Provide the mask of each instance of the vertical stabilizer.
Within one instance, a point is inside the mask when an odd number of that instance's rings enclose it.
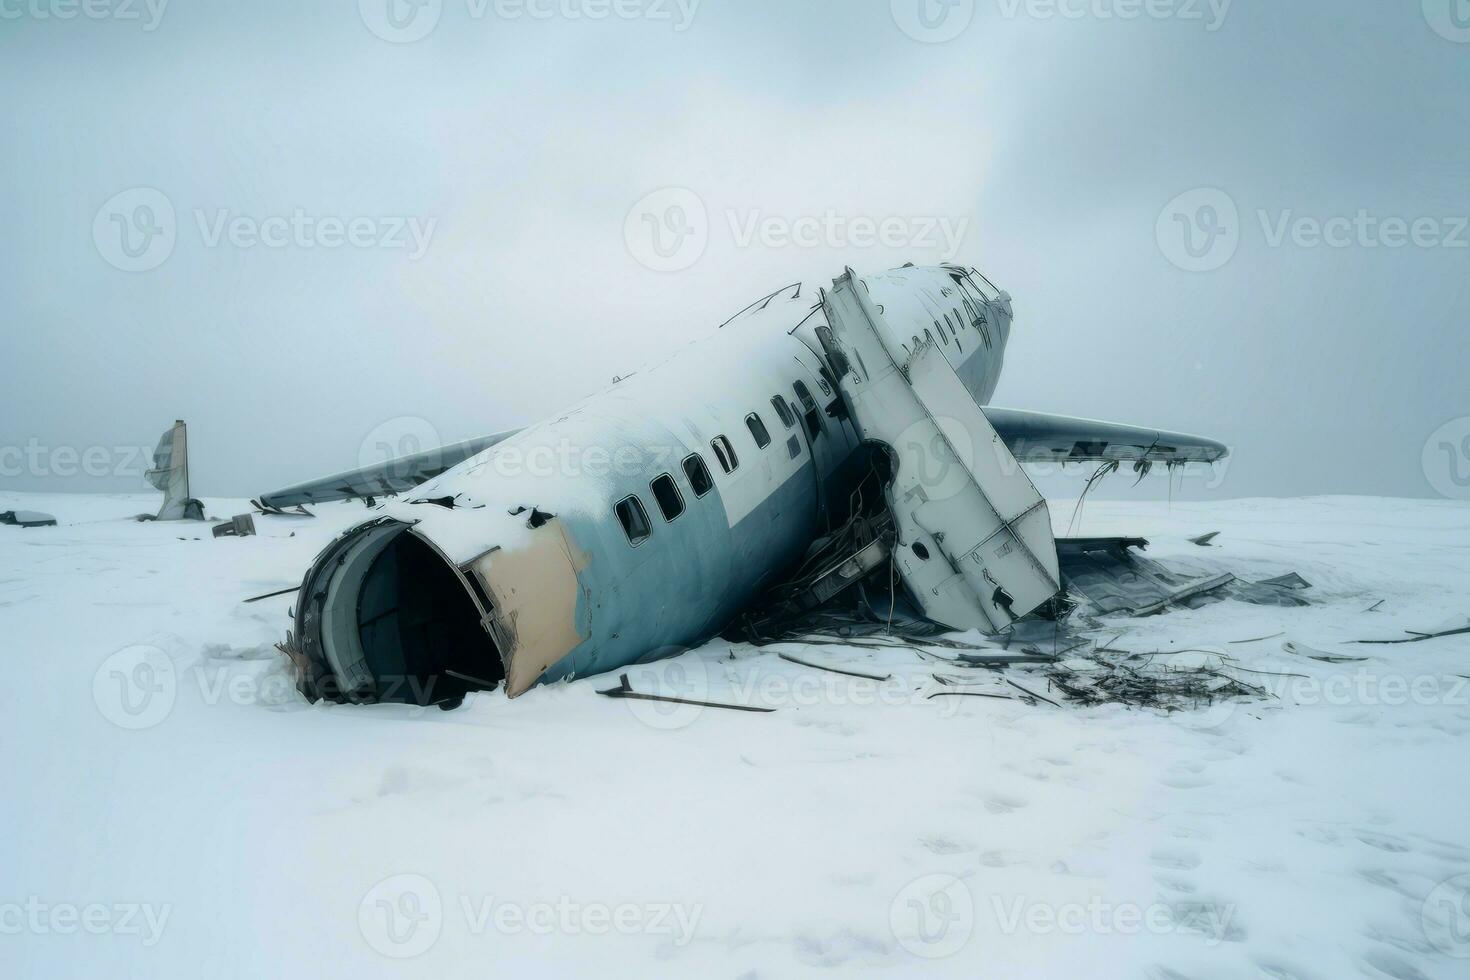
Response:
[[[155,451],[153,467],[144,473],[148,482],[164,493],[164,501],[156,520],[204,520],[203,505],[190,497],[187,450],[187,428],[184,421],[178,420],[161,438]]]

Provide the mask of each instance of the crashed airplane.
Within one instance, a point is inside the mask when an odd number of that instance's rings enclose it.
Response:
[[[718,634],[827,546],[832,559],[812,584],[819,599],[879,567],[890,569],[921,616],[950,629],[1000,633],[1056,600],[1063,588],[1047,504],[1019,464],[1034,461],[1133,463],[1135,470],[1221,460],[1228,450],[1216,441],[1182,434],[986,406],[998,384],[1013,321],[1012,298],[972,268],[907,267],[864,278],[848,270],[826,290],[795,284],[760,299],[709,336],[545,422],[294,487],[259,498],[266,511],[350,498],[368,499],[375,514],[334,541],[305,573],[285,645],[309,700],[457,705],[467,693],[501,687],[513,698],[542,683],[601,673],[681,652]],[[865,533],[843,539],[837,532],[856,526]]]

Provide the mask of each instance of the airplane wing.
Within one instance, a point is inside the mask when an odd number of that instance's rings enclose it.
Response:
[[[1197,436],[1099,421],[1011,409],[985,407],[984,411],[991,424],[1020,462],[1073,462],[1146,461],[1152,463],[1216,462],[1229,454],[1228,447],[1216,441]]]
[[[395,459],[361,469],[349,471],[299,484],[258,497],[257,503],[266,508],[280,509],[304,504],[391,495],[408,491],[515,435],[519,430],[512,430]]]

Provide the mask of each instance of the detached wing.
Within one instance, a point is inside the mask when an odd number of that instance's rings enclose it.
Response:
[[[1225,444],[1202,437],[1160,430],[1085,419],[1008,409],[986,407],[984,411],[991,424],[1020,462],[1148,461],[1156,463],[1215,462],[1227,456],[1229,451]]]
[[[515,435],[519,430],[513,430],[399,458],[380,464],[302,483],[260,497],[257,502],[271,508],[283,508],[306,504],[391,495],[408,491]]]

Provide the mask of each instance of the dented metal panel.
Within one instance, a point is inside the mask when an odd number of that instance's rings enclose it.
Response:
[[[1056,552],[1046,503],[987,420],[973,397],[934,342],[921,342],[909,356],[894,353],[888,338],[905,335],[907,325],[883,323],[884,312],[868,297],[866,286],[849,271],[823,299],[831,329],[821,334],[856,425],[864,438],[888,444],[897,463],[888,501],[899,530],[900,545],[895,550],[899,573],[927,617],[951,627],[1002,631],[1061,591]]]
[[[576,556],[556,519],[534,530],[529,542],[513,550],[494,550],[473,562],[469,569],[484,584],[492,605],[486,622],[506,665],[507,695],[515,698],[529,689],[555,664],[569,655],[590,636],[590,623],[582,622],[578,612],[583,592],[577,576],[587,561]]]

